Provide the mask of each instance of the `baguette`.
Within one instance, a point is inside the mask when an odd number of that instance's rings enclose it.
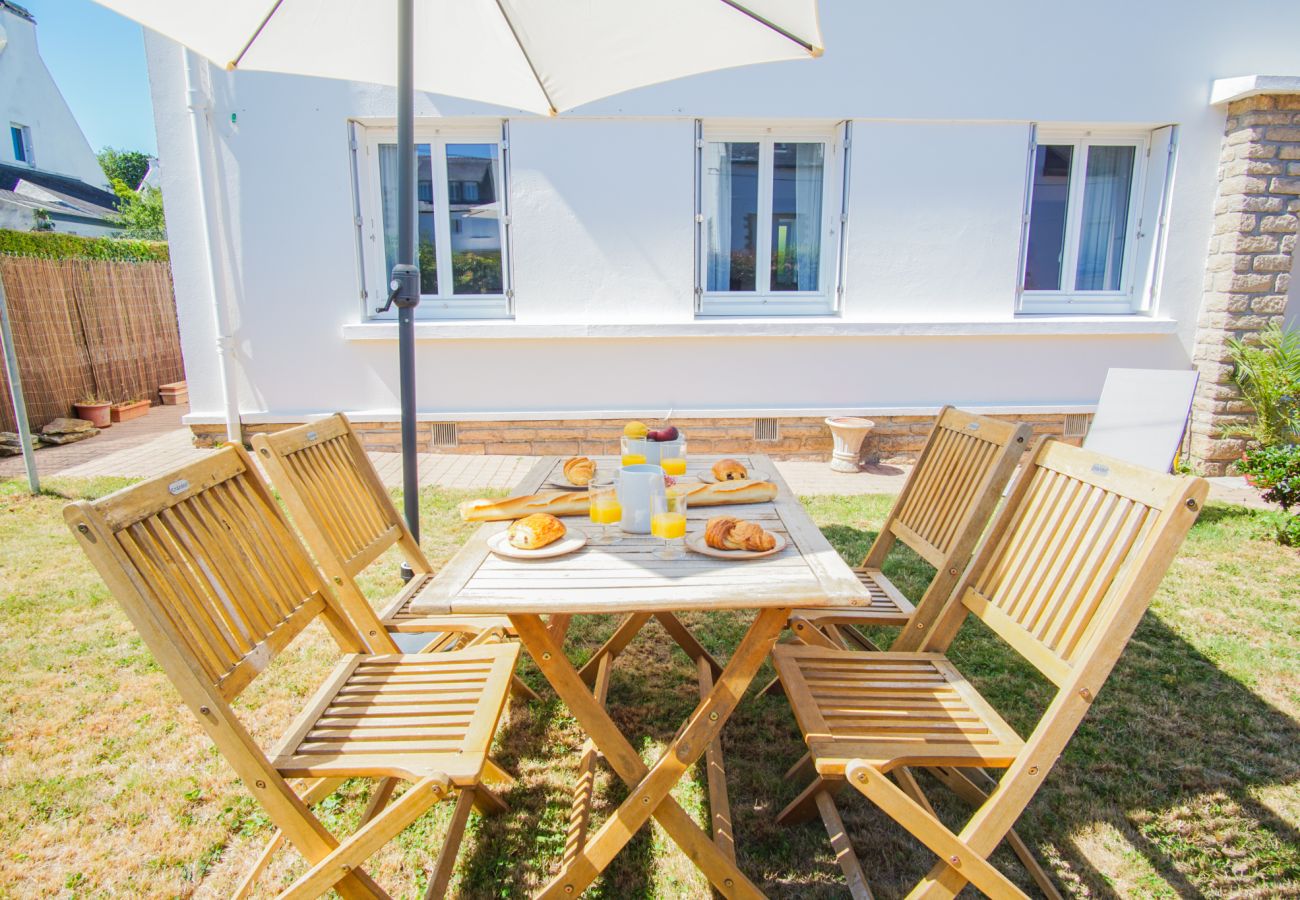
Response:
[[[550,491],[529,495],[524,495],[497,500],[480,499],[462,502],[458,508],[464,521],[497,521],[515,519],[536,513],[547,513],[557,516],[587,515],[589,511],[589,498],[585,492]],[[699,507],[766,502],[776,498],[777,488],[773,482],[745,480],[685,485],[688,505]]]
[[[537,513],[548,513],[555,516],[587,515],[589,510],[589,498],[585,492],[562,491],[549,491],[531,495],[524,495],[497,500],[481,499],[462,502],[458,507],[464,521],[496,521],[516,519]]]
[[[703,483],[687,487],[687,499],[688,507],[698,507],[765,502],[775,499],[777,492],[776,484],[766,481],[736,480],[713,483]]]

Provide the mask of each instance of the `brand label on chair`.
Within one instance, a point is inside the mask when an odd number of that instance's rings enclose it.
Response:
[[[980,426],[980,422],[969,422],[966,427],[967,430],[975,431],[979,430]]]
[[[1103,476],[1109,475],[1111,469],[1107,466],[1099,463],[1094,463],[1091,467],[1091,472],[1098,475]]]
[[[309,441],[313,441],[317,439],[317,431],[310,431],[305,435]]]
[[[169,493],[173,495],[178,495],[187,490],[190,486],[189,482],[185,479],[180,479],[169,484],[168,487]]]

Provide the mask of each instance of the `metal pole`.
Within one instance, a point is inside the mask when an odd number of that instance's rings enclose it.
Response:
[[[29,428],[16,352],[10,322],[5,291],[2,277],[0,277],[0,341],[3,345],[5,363],[12,399],[18,436],[21,446],[30,489],[33,494],[41,492]]]
[[[398,0],[398,67],[397,90],[398,116],[398,227],[397,260],[393,270],[391,287],[398,310],[400,399],[404,511],[408,526],[415,539],[419,540],[418,464],[416,444],[416,423],[414,313],[420,297],[419,271],[416,265],[416,241],[414,113],[413,59],[414,55],[414,0]],[[403,576],[410,579],[409,568],[404,567]]]

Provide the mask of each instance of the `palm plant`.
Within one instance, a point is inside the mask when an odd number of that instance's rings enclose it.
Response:
[[[1225,436],[1248,438],[1265,447],[1300,442],[1300,331],[1284,329],[1274,322],[1260,334],[1258,343],[1248,343],[1234,339],[1228,342],[1229,354],[1234,366],[1233,379],[1257,415],[1251,425],[1225,428]]]

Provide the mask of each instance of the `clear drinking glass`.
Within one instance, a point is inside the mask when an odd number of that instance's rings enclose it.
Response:
[[[647,461],[642,442],[645,439],[633,439],[625,435],[620,438],[621,462],[622,466],[645,464]]]
[[[598,471],[588,485],[588,494],[590,502],[589,511],[590,520],[603,527],[590,539],[592,544],[607,545],[616,543],[622,540],[622,530],[618,527],[622,512],[617,490],[617,483],[613,478],[602,477]]]
[[[684,436],[680,436],[676,441],[664,444],[661,453],[660,464],[666,475],[677,477],[685,476],[686,470],[686,457],[687,453],[686,440]]]
[[[651,534],[664,540],[664,546],[653,553],[655,557],[665,560],[676,560],[684,557],[684,539],[686,532],[687,491],[683,485],[673,485],[666,487],[663,495],[653,494],[651,500]]]

